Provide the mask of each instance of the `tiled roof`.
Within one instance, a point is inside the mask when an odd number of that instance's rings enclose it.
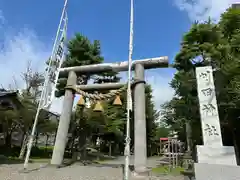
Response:
[[[0,89],[0,97],[9,96],[17,96],[17,91],[8,91],[4,89]]]

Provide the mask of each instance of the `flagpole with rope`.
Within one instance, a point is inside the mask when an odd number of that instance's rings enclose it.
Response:
[[[131,79],[132,62],[133,44],[133,32],[134,8],[133,0],[130,0],[130,29],[129,44],[129,48],[128,67],[128,78],[127,97],[127,119],[126,128],[125,153],[124,151],[125,157],[125,163],[124,176],[124,180],[129,180],[129,173],[130,155],[130,144],[131,140],[130,135],[130,113],[132,110],[132,100],[131,87],[131,83],[132,77]]]
[[[64,17],[66,14],[66,9],[68,1],[69,0],[65,0],[64,5],[62,12],[62,13],[58,27],[52,51],[49,63],[47,67],[47,69],[45,75],[45,79],[42,92],[41,91],[41,96],[39,101],[37,111],[35,117],[34,122],[28,144],[27,151],[25,158],[24,165],[24,169],[27,169],[28,165],[29,158],[31,153],[31,150],[33,143],[35,133],[38,121],[39,113],[40,115],[40,110],[41,110],[43,106],[42,102],[44,97],[44,95],[46,95],[47,86],[49,81],[49,73],[50,73],[53,60],[53,58],[55,54],[56,50],[56,46],[58,41],[59,34],[61,30],[61,26],[64,19]],[[64,26],[66,26],[65,24]],[[65,22],[66,24],[66,21]]]

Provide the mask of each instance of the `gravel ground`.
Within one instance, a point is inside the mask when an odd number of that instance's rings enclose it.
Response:
[[[39,163],[35,163],[33,164],[29,164],[29,169],[26,173],[22,172],[23,165],[21,164],[3,165],[0,166],[0,180],[122,180],[122,169],[119,168],[101,167],[84,166],[74,165],[58,169],[57,169],[53,167],[44,167],[44,165]],[[155,180],[183,180],[183,178],[181,177],[176,177],[163,176],[159,177],[150,177],[149,179]],[[140,180],[141,178],[132,177],[131,180],[135,180],[139,179]],[[149,178],[142,178],[144,179],[148,179]]]

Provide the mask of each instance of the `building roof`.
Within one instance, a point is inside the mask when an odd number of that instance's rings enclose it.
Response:
[[[18,91],[8,91],[4,89],[0,89],[0,98],[9,99],[7,98],[11,99],[12,103],[16,105],[17,109],[18,108],[24,107],[23,106],[21,102],[18,97]]]
[[[161,140],[159,141],[166,141],[170,138],[163,137],[159,139]]]
[[[0,89],[0,97],[11,96],[17,96],[18,92],[19,91],[8,91],[4,89]]]

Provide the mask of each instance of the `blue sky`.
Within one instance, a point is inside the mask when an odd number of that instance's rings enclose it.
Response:
[[[13,75],[17,82],[17,86],[23,86],[19,75],[26,67],[27,61],[31,60],[34,68],[38,70],[43,70],[44,62],[50,53],[63,5],[63,0],[43,0],[39,1],[25,0],[20,1],[12,0],[1,0],[0,7],[0,68],[7,76],[0,78],[3,87],[13,83]],[[190,27],[192,21],[197,20],[203,21],[209,17],[209,16],[218,21],[220,15],[234,0],[199,0],[195,1],[177,0],[135,0],[134,25],[134,40],[133,59],[138,59],[150,57],[168,56],[171,62],[172,62],[176,53],[178,52],[182,36]],[[96,39],[100,40],[103,54],[105,58],[106,62],[110,62],[127,60],[128,56],[129,26],[130,0],[103,0],[99,1],[93,0],[69,0],[68,9],[68,16],[69,20],[68,31],[68,38],[70,38],[77,32],[81,32],[92,40]],[[155,100],[158,106],[165,101],[172,97],[173,92],[168,85],[175,71],[172,69],[157,69],[146,74],[146,77],[154,87]]]
[[[103,53],[107,61],[116,61],[127,60],[128,54],[129,26],[129,1],[127,0],[116,1],[106,0],[97,1],[93,0],[82,1],[74,0],[69,0],[68,13],[69,21],[68,34],[71,38],[76,32],[81,32],[93,40],[97,39],[101,41]],[[134,41],[134,53],[133,58],[153,57],[167,55],[173,58],[178,49],[182,34],[187,30],[190,24],[186,14],[179,11],[172,1],[147,0],[149,1],[138,1],[135,5],[135,17],[134,28],[135,32]],[[52,44],[52,40],[55,34],[63,5],[63,0],[52,0],[50,4],[48,0],[36,1],[27,0],[23,1],[3,0],[3,4],[0,5],[5,17],[12,28],[19,29],[26,27],[34,30],[40,39],[51,46]]]

